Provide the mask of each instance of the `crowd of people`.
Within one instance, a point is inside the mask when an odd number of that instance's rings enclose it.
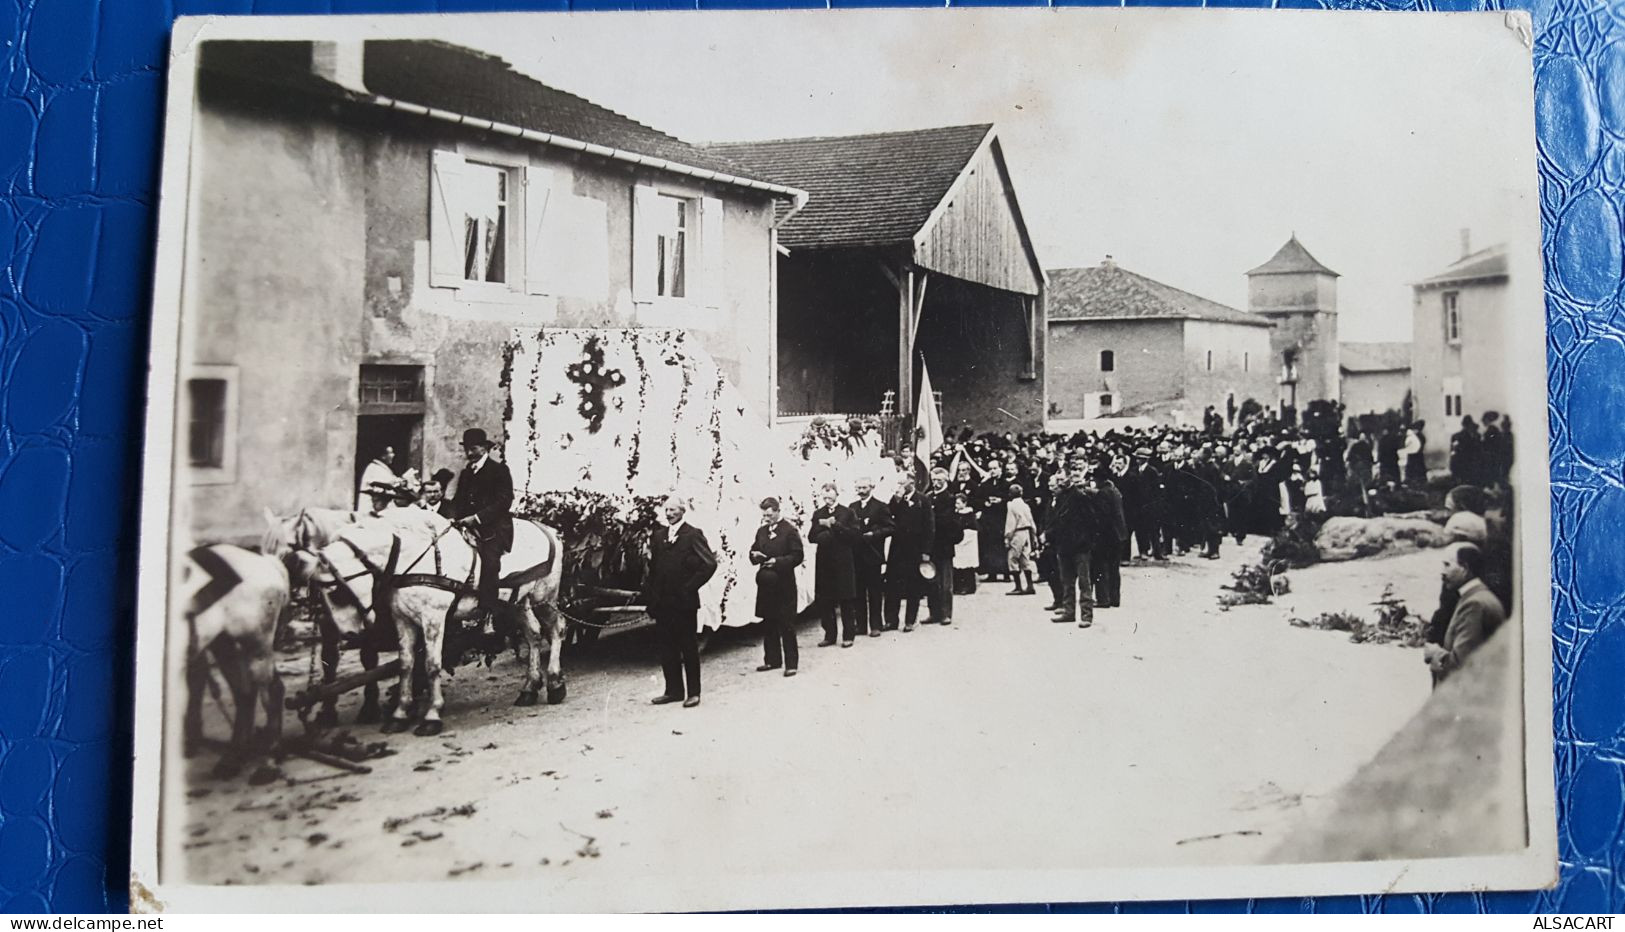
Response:
[[[1265,415],[1246,419],[1233,430],[1210,410],[1201,428],[1158,426],[1090,434],[960,434],[936,450],[921,483],[905,458],[898,461],[900,478],[887,503],[876,497],[873,477],[858,477],[845,504],[836,482],[823,483],[805,537],[772,497],[761,502],[763,519],[749,556],[756,568],[756,616],[762,620],[764,657],[758,672],[799,670],[796,619],[810,614],[822,623],[821,647],[852,648],[859,639],[954,622],[954,599],[988,583],[1010,583],[1009,596],[1035,596],[1038,580],[1047,584],[1053,622],[1089,628],[1096,612],[1122,606],[1121,567],[1188,554],[1218,560],[1225,537],[1276,536],[1296,515],[1326,511],[1328,496],[1340,496],[1363,514],[1379,510],[1372,500],[1386,491],[1427,486],[1425,424],[1351,423],[1350,429],[1314,430]],[[1452,443],[1452,480],[1468,487],[1451,494],[1452,522],[1468,543],[1450,554],[1426,659],[1439,680],[1505,616],[1486,606],[1509,598],[1485,587],[1484,490],[1506,485],[1511,467],[1511,424],[1489,411],[1482,420],[1496,429],[1479,436],[1470,417]],[[691,647],[673,644],[666,652],[667,690],[655,702],[698,701],[697,670],[684,682]],[[798,613],[795,571],[811,546],[814,564],[812,605]],[[691,568],[681,575],[690,583],[710,576]]]
[[[1157,426],[1068,435],[960,433],[933,451],[929,468],[902,456],[887,501],[876,495],[876,478],[861,475],[844,491],[835,481],[822,484],[804,536],[773,497],[761,502],[762,520],[748,558],[756,568],[756,616],[763,622],[764,656],[758,671],[794,676],[800,664],[795,622],[808,614],[819,618],[824,636],[817,646],[851,648],[861,639],[954,623],[954,596],[974,593],[981,584],[1009,583],[1008,596],[1031,596],[1047,585],[1053,622],[1089,628],[1096,612],[1122,606],[1121,567],[1189,554],[1219,560],[1225,538],[1274,537],[1300,515],[1327,511],[1329,498],[1362,514],[1377,513],[1382,495],[1427,486],[1425,423],[1376,419],[1299,425],[1261,413],[1231,427],[1211,409],[1200,427]],[[645,601],[660,630],[667,689],[653,701],[698,704],[699,672],[693,613],[717,562],[702,531],[686,524],[684,504],[672,499],[664,507],[668,533],[655,537]],[[1468,416],[1451,440],[1452,510],[1451,524],[1468,544],[1485,545],[1486,492],[1507,487],[1512,463],[1511,420],[1487,411],[1479,422]],[[1437,677],[1445,675],[1435,661],[1458,665],[1465,654],[1448,643],[1466,577],[1494,590],[1464,600],[1485,623],[1470,626],[1481,641],[1497,618],[1486,601],[1509,602],[1510,579],[1497,580],[1491,557],[1476,549],[1447,562],[1441,601],[1431,623],[1429,660]],[[415,505],[459,517],[447,494],[452,474],[444,469],[420,484],[394,475],[387,449],[362,477],[361,491],[379,509]],[[811,606],[799,612],[796,570],[811,546],[814,565]]]

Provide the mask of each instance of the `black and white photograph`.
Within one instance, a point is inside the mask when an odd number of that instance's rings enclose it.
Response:
[[[132,900],[183,910],[684,911],[1057,902],[1544,888],[1555,881],[1545,343],[1529,22],[1526,14],[960,9],[180,19],[169,76],[143,503]]]

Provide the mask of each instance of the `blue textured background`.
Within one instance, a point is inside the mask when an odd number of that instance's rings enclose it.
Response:
[[[89,911],[126,909],[135,503],[166,41],[172,16],[190,13],[356,13],[568,8],[568,3],[527,0],[0,0],[0,31],[6,39],[0,83],[0,230],[4,276],[0,280],[0,911]],[[1142,911],[1623,911],[1625,823],[1625,488],[1625,327],[1621,298],[1621,211],[1625,206],[1625,2],[1585,5],[1567,0],[1534,5],[1543,240],[1546,255],[1554,524],[1556,760],[1562,885],[1541,894],[1458,894],[1028,908]],[[1504,7],[1467,0],[1421,3],[1236,0],[1209,6],[1323,6],[1461,10]],[[697,5],[657,0],[585,0],[575,8],[663,8]],[[820,6],[803,0],[697,0],[699,6]]]

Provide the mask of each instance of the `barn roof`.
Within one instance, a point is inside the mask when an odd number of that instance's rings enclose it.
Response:
[[[1496,244],[1463,257],[1439,273],[1415,284],[1421,288],[1448,284],[1503,278],[1508,275],[1506,244]]]
[[[1075,321],[1097,319],[1198,320],[1261,327],[1274,326],[1267,318],[1228,306],[1129,271],[1107,261],[1100,266],[1048,270],[1047,318],[1051,321]]]
[[[1411,368],[1412,346],[1409,342],[1344,342],[1339,345],[1339,365],[1343,371],[1355,373],[1369,373],[1407,371]]]
[[[862,247],[910,243],[994,128],[991,124],[966,125],[850,136],[797,138],[712,144],[706,149],[739,163],[759,177],[809,192],[809,203],[780,229],[779,241],[788,248]]]
[[[1292,274],[1310,272],[1338,277],[1339,273],[1333,271],[1320,262],[1299,242],[1294,234],[1267,262],[1249,271],[1246,275]]]
[[[755,177],[725,154],[691,144],[580,96],[555,88],[516,71],[501,57],[441,41],[407,40],[368,40],[363,43],[361,84],[371,95],[672,162],[682,166],[750,180]],[[212,40],[203,43],[201,69],[305,92],[368,101],[370,96],[314,75],[312,68],[312,42]]]

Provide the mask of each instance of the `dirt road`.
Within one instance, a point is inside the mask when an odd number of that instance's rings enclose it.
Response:
[[[1255,864],[1418,711],[1430,688],[1417,650],[1349,643],[1345,634],[1291,628],[1285,618],[1335,608],[1364,612],[1390,578],[1418,612],[1431,608],[1438,559],[1428,553],[1320,567],[1294,574],[1294,595],[1277,605],[1217,609],[1218,586],[1257,546],[1229,547],[1224,559],[1124,569],[1124,608],[1102,611],[1091,630],[1048,622],[1043,597],[1009,598],[998,583],[960,600],[954,624],[819,650],[816,624],[802,629],[802,675],[757,674],[760,650],[752,632],[724,631],[704,657],[705,703],[693,710],[647,704],[660,688],[650,641],[635,633],[605,640],[571,659],[568,702],[559,706],[512,709],[519,673],[512,659],[461,671],[448,691],[447,732],[437,738],[388,737],[393,756],[373,761],[370,776],[345,775],[299,759],[282,764],[283,780],[264,787],[202,781],[203,760],[186,821],[186,861],[195,882],[280,884],[523,879],[572,903],[631,909],[654,901],[615,895],[616,890],[682,890],[683,902],[702,907],[740,874]]]

